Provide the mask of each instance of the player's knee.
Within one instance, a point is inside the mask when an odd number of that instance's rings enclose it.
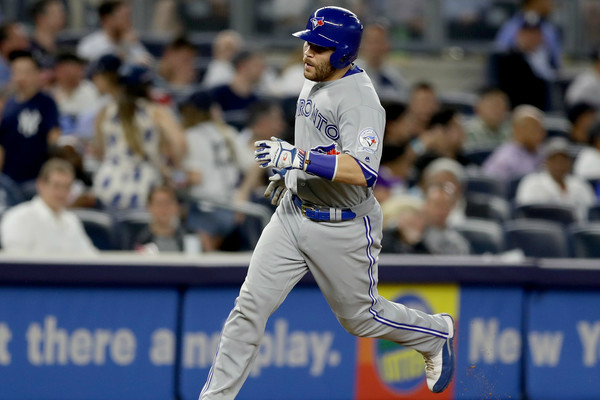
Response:
[[[353,318],[344,318],[337,316],[338,320],[344,329],[351,334],[355,336],[362,337],[372,337],[376,334],[373,325],[374,321],[370,315],[361,315]]]
[[[227,325],[229,325],[228,334],[230,337],[234,337],[249,343],[259,344],[262,338],[267,320],[276,306],[277,301],[277,297],[255,288],[250,288],[248,284],[244,284],[241,289],[232,312],[228,318]]]

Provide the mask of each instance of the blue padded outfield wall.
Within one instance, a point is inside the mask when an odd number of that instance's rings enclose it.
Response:
[[[403,279],[389,279],[394,267],[385,266],[379,289],[382,296],[431,313],[450,311],[457,317],[457,371],[455,381],[446,393],[434,396],[426,389],[423,359],[418,353],[393,343],[350,336],[339,324],[317,287],[310,280],[296,287],[270,319],[256,363],[238,399],[289,400],[468,399],[599,399],[600,388],[596,383],[600,372],[600,292],[592,287],[561,287],[531,281],[531,277],[544,275],[535,270],[519,284],[462,282],[461,270],[450,270],[443,266],[432,266],[412,283],[396,284]],[[48,278],[50,271],[64,271],[65,266],[37,264],[43,268],[27,272],[33,281],[13,276],[16,270],[7,274],[0,260],[0,366],[0,400],[56,400],[173,399],[196,400],[206,378],[220,338],[220,330],[235,301],[245,268],[232,269],[216,280],[223,267],[205,267],[186,270],[137,266],[134,272],[124,267],[121,279],[108,267],[99,265],[91,269],[101,278],[63,274],[71,279],[63,285],[60,278]],[[449,271],[458,279],[449,283]],[[405,274],[411,267],[399,267]]]
[[[0,399],[61,399],[65,400],[100,399],[172,399],[174,380],[174,364],[172,354],[176,322],[177,294],[175,290],[120,289],[108,289],[0,288]],[[166,353],[162,348],[171,346]]]

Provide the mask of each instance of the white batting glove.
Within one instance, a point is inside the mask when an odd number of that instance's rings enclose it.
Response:
[[[278,206],[287,190],[287,188],[285,185],[285,181],[284,176],[287,170],[283,169],[284,170],[275,171],[275,174],[269,178],[270,183],[264,193],[264,197],[268,198],[271,197],[271,205]]]
[[[255,161],[263,168],[272,167],[280,169],[300,169],[304,170],[305,162],[305,151],[297,148],[289,143],[275,137],[271,137],[271,140],[263,140],[255,142]]]

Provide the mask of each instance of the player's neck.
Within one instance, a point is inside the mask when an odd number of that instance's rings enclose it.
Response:
[[[323,80],[323,82],[327,82],[334,81],[340,79],[344,77],[351,67],[351,65],[341,69],[335,69],[330,76]]]

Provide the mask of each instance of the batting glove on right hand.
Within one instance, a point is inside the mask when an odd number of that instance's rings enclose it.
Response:
[[[269,178],[270,183],[264,193],[265,198],[271,197],[271,205],[278,206],[287,190],[285,183],[284,175],[288,171],[285,169],[282,170],[275,170],[275,174]]]

